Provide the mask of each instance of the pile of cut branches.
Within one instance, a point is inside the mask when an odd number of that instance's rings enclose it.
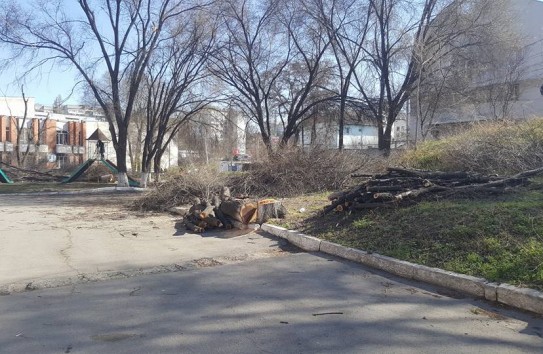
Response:
[[[17,167],[0,161],[0,166],[8,175],[13,181],[18,182],[58,182],[62,181],[66,177],[62,175],[55,172],[57,171],[44,172]]]
[[[396,168],[388,168],[388,173],[377,175],[352,175],[356,178],[366,178],[363,182],[350,190],[332,193],[328,198],[332,203],[324,208],[324,214],[334,210],[340,212],[350,210],[359,210],[379,208],[387,208],[413,204],[428,197],[441,198],[456,196],[471,196],[485,194],[497,194],[502,193],[510,188],[527,184],[530,177],[543,173],[543,168],[523,172],[510,177],[486,176],[480,174],[465,172],[446,172]]]

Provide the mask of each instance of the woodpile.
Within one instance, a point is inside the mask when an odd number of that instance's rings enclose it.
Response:
[[[184,217],[184,222],[186,229],[200,234],[206,230],[219,228],[230,229],[234,228],[241,229],[245,229],[248,224],[261,224],[267,221],[271,218],[284,218],[286,214],[286,210],[280,202],[272,199],[266,199],[257,201],[253,201],[243,196],[236,198],[231,197],[229,189],[225,186],[221,192],[221,196],[215,196],[209,201],[202,201],[197,198]]]
[[[485,194],[493,194],[502,193],[512,187],[526,184],[529,177],[543,173],[543,168],[523,172],[511,177],[485,176],[479,174],[464,172],[446,172],[396,168],[389,168],[387,173],[378,175],[353,175],[352,177],[365,179],[361,184],[347,191],[336,192],[329,195],[330,204],[324,208],[324,214],[334,210],[340,212],[351,210],[359,210],[394,207],[412,204],[424,198],[431,197],[440,198],[465,195],[469,196]]]

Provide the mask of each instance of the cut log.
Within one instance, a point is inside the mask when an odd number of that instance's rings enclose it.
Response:
[[[220,206],[220,210],[224,215],[229,217],[233,219],[234,220],[241,222],[242,218],[241,215],[241,211],[243,204],[241,201],[232,199],[230,200],[223,200],[223,201]]]
[[[225,229],[231,229],[232,227],[232,225],[226,217],[218,207],[214,209],[215,215],[216,218],[219,219]]]
[[[369,192],[379,193],[386,192],[392,192],[403,191],[407,188],[405,186],[399,185],[393,186],[395,185],[389,186],[384,186],[379,185],[375,186],[369,186],[365,189]]]
[[[197,233],[201,233],[205,230],[204,229],[190,222],[185,222],[185,227],[189,230],[193,231]]]
[[[220,209],[224,215],[229,217],[241,223],[248,224],[256,221],[257,217],[257,210],[258,206],[256,202],[248,202],[240,200],[234,199],[230,199],[221,203]]]
[[[354,202],[350,209],[361,210],[369,209],[386,208],[391,208],[397,206],[393,203],[389,202],[390,203],[355,203]]]
[[[221,188],[220,199],[223,201],[229,200],[231,197],[231,193],[229,187],[224,186]]]
[[[273,199],[264,199],[266,200],[261,200],[257,202],[257,207],[256,218],[254,222],[261,225],[269,220],[273,218],[281,218],[279,219],[285,218],[287,211],[281,202]]]
[[[383,201],[389,201],[394,200],[395,196],[391,193],[376,193],[373,195],[373,199]]]
[[[331,194],[328,196],[328,200],[331,201],[338,199],[346,195],[346,192],[338,191],[340,192],[335,192]]]
[[[204,219],[211,216],[216,216],[214,215],[214,211],[215,207],[214,206],[210,204],[209,206],[205,206],[207,207],[199,213],[199,217],[200,219]]]
[[[203,219],[203,221],[208,225],[212,227],[219,228],[223,226],[222,222],[217,218],[215,217],[209,216]]]
[[[221,201],[219,197],[220,196],[215,195],[212,197],[211,206],[212,204],[215,208],[216,207],[220,206]]]

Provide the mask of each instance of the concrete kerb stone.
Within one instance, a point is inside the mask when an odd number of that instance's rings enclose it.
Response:
[[[414,274],[413,279],[440,286],[456,290],[478,297],[485,298],[485,289],[484,284],[486,280],[470,276],[447,271],[437,268],[433,268],[425,266],[413,264],[414,270]]]
[[[317,238],[284,228],[275,225],[263,224],[261,227],[262,230],[270,233],[281,238],[285,239],[294,245],[300,248],[305,251],[310,252],[318,252],[320,249],[321,240]]]
[[[421,281],[455,290],[492,301],[496,301],[517,308],[543,314],[543,293],[532,289],[519,288],[506,284],[502,285],[490,282],[484,279],[416,264],[373,253],[368,253],[364,251],[346,247],[274,225],[263,224],[261,229],[274,235],[285,239],[304,250],[311,252],[318,251],[352,261],[356,262],[406,278]]]
[[[536,313],[543,314],[543,293],[532,289],[519,288],[506,284],[497,285],[497,301],[511,306],[531,311]]]

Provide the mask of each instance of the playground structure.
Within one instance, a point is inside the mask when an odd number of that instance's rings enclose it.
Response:
[[[12,184],[13,182],[5,173],[1,168],[0,171],[0,183],[5,183]]]
[[[105,166],[115,175],[119,173],[116,165],[111,161],[107,159],[100,159],[90,158],[76,168],[69,177],[62,181],[61,183],[70,183],[75,181],[79,178],[97,161]],[[140,183],[134,179],[128,176],[129,184],[132,187],[139,187]]]
[[[116,175],[119,173],[117,165],[115,163],[108,159],[108,145],[111,140],[98,128],[91,135],[87,140],[87,147],[88,159],[74,169],[70,176],[66,178],[60,183],[64,184],[73,182],[77,180],[96,162],[103,164],[112,174]],[[0,169],[0,183],[5,183],[12,184],[14,183],[2,169]],[[128,175],[129,186],[134,187],[139,187],[141,183]]]

